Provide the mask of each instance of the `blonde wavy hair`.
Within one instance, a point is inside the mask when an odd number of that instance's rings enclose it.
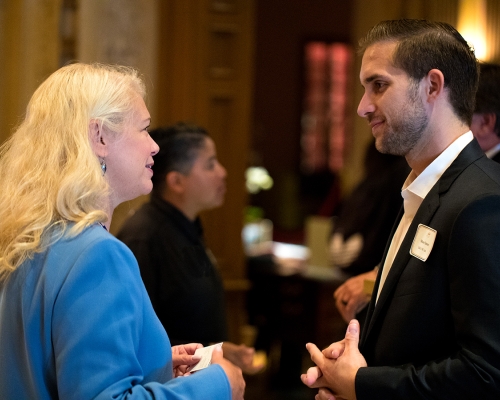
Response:
[[[118,134],[132,111],[133,98],[138,94],[145,98],[145,86],[137,71],[128,67],[97,64],[76,63],[61,68],[46,79],[34,93],[27,107],[26,116],[14,133],[0,148],[0,282],[4,280],[27,259],[40,252],[64,234],[75,235],[91,224],[106,221],[108,217],[105,211],[109,200],[109,189],[101,170],[99,160],[92,149],[89,134],[90,121],[96,121],[101,127]],[[43,234],[57,226],[61,228],[56,230],[59,234],[50,238]],[[67,230],[68,222],[74,223],[71,229]]]

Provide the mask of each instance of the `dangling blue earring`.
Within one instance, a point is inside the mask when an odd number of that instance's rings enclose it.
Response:
[[[105,175],[107,168],[106,164],[104,160],[104,159],[100,161],[100,165],[103,177]]]

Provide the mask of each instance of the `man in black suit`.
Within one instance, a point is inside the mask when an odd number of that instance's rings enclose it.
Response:
[[[472,118],[471,129],[479,144],[488,157],[500,163],[500,65],[480,63],[480,76],[478,89],[476,97],[476,107]]]
[[[476,95],[476,101],[474,115],[473,113],[470,129],[488,158],[500,163],[500,65],[485,63],[481,63],[478,89]],[[369,302],[369,298],[364,291],[364,280],[375,281],[377,274],[377,268],[360,274],[348,279],[340,286],[336,290],[334,294],[335,304],[338,310],[346,322],[354,318],[359,318],[362,323],[361,311],[365,309]],[[366,269],[373,267],[374,263],[365,265]]]
[[[359,78],[365,90],[357,112],[369,121],[378,151],[405,156],[412,170],[403,187],[404,206],[384,254],[360,340],[360,326],[357,320],[350,321],[344,341],[333,344],[321,352],[314,344],[306,344],[317,367],[312,367],[301,378],[307,386],[321,388],[318,398],[357,399],[500,399],[500,166],[486,157],[470,131],[478,78],[478,68],[474,53],[456,30],[447,24],[418,20],[382,21],[371,30],[361,44],[363,59]]]

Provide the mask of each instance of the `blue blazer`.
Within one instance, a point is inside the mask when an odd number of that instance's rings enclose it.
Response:
[[[231,399],[231,391],[227,377],[220,366],[214,365],[191,376],[173,379],[171,347],[166,333],[154,312],[140,276],[137,263],[129,249],[100,226],[95,225],[75,237],[60,239],[46,250],[23,263],[0,288],[0,399],[7,399],[184,399]]]
[[[427,195],[416,214],[397,254],[377,302],[372,298],[362,330],[360,349],[369,366],[359,370],[355,380],[357,399],[500,399],[500,165],[486,158],[474,139],[459,155]],[[411,255],[410,251],[419,223],[437,230],[435,242],[428,259],[424,262]],[[378,291],[381,270],[375,285],[374,294]]]

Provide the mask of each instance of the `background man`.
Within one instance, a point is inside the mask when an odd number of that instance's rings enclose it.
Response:
[[[316,365],[300,378],[310,387],[327,387],[341,399],[496,398],[500,397],[500,310],[498,306],[500,294],[500,166],[485,156],[469,129],[473,113],[478,74],[474,53],[456,30],[448,24],[417,20],[383,21],[375,26],[361,43],[363,55],[360,77],[365,93],[358,107],[358,114],[368,120],[380,152],[404,155],[412,170],[403,187],[404,209],[381,264],[358,349],[359,325],[356,319],[350,322],[345,339],[320,352],[312,343],[307,346]],[[320,398],[328,398],[328,391],[322,388]]]
[[[224,341],[223,348],[224,356],[247,373],[257,372],[262,366],[253,366],[254,349],[243,345],[236,345],[227,341],[227,328],[222,281],[213,256],[204,244],[202,227],[199,215],[202,211],[221,206],[224,200],[226,171],[217,159],[215,144],[203,128],[181,123],[170,127],[153,130],[151,136],[161,148],[154,158],[153,190],[150,201],[142,206],[136,213],[127,220],[117,236],[132,250],[138,261],[142,277],[156,313],[169,335],[173,344],[196,342],[207,344]]]
[[[488,157],[497,162],[500,162],[500,65],[480,63],[480,74],[478,90],[476,96],[476,102],[475,111],[472,118],[471,129],[479,144]]]

